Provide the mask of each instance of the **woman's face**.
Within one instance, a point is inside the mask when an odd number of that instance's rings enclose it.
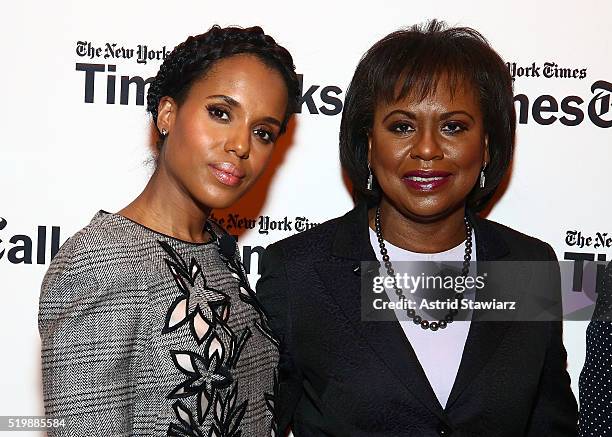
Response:
[[[281,74],[267,66],[255,56],[240,54],[217,61],[203,78],[193,83],[184,101],[179,105],[169,96],[162,99],[159,106],[158,128],[168,130],[168,136],[160,152],[158,171],[163,167],[178,191],[190,197],[198,206],[208,208],[225,208],[236,202],[253,184],[262,173],[271,156],[275,142],[278,137],[288,103],[287,88]]]
[[[404,99],[391,104],[379,104],[375,109],[373,125],[369,135],[369,157],[371,168],[382,190],[383,199],[405,216],[423,220],[430,220],[447,215],[464,205],[467,196],[474,186],[484,163],[488,161],[488,150],[482,115],[477,96],[472,87],[458,86],[452,95],[446,78],[439,80],[437,90],[421,101],[409,95]]]

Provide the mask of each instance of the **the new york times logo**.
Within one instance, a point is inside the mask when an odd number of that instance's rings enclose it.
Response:
[[[139,64],[145,64],[150,61],[160,61],[166,58],[170,53],[165,45],[160,49],[151,48],[145,44],[140,44],[134,47],[123,46],[113,42],[107,42],[101,46],[97,46],[87,41],[77,41],[76,50],[76,54],[80,57],[85,57],[89,59],[101,58],[106,59],[119,59],[134,60]]]
[[[0,217],[0,260],[6,259],[10,264],[46,264],[47,260],[47,248],[50,249],[49,260],[53,258],[59,250],[60,244],[60,227],[56,226],[38,226],[34,237],[26,234],[16,234],[6,238],[4,235],[8,222],[5,218]]]
[[[308,218],[303,216],[298,216],[291,220],[286,216],[282,218],[273,218],[267,215],[262,215],[257,218],[243,217],[239,214],[235,213],[230,213],[222,217],[217,216],[213,213],[210,217],[226,230],[231,233],[235,231],[256,229],[259,234],[267,235],[272,231],[292,232],[293,231],[302,232],[315,227],[319,223],[313,222]]]
[[[516,62],[505,62],[513,81],[517,78],[527,77],[532,78],[540,78],[540,77],[552,79],[584,79],[587,75],[587,68],[574,68],[561,66],[554,62],[545,62],[542,64],[538,64],[534,62],[526,66],[521,65]]]
[[[582,292],[584,288],[584,282],[587,266],[592,267],[589,263],[596,263],[595,268],[596,277],[594,291],[597,295],[603,288],[605,269],[608,262],[606,253],[586,252],[564,252],[564,259],[574,261],[572,280],[572,290],[576,292]],[[566,231],[565,242],[567,246],[578,249],[595,250],[601,251],[612,248],[612,235],[606,232],[596,232],[592,235],[579,230],[573,229]]]
[[[256,230],[259,234],[268,235],[272,232],[282,231],[283,232],[302,232],[315,227],[319,224],[312,221],[308,218],[303,216],[298,216],[290,220],[288,216],[282,217],[273,217],[266,215],[262,215],[257,218],[241,216],[239,213],[231,213],[221,216],[216,215],[212,213],[211,218],[228,232],[234,236],[238,242],[241,231]],[[261,274],[261,258],[266,249],[262,246],[240,245],[241,249],[242,259],[245,270],[248,274],[252,273],[257,274]]]
[[[558,122],[566,126],[577,126],[585,120],[585,115],[596,126],[602,128],[612,128],[612,102],[610,96],[612,92],[612,83],[602,80],[598,80],[592,84],[590,89],[592,96],[585,106],[585,99],[579,96],[571,95],[561,98],[556,98],[552,95],[544,94],[533,99],[524,94],[516,94],[514,99],[518,122],[522,124],[528,124],[530,114],[532,120],[541,125],[551,125]]]
[[[137,75],[119,75],[117,69],[117,65],[112,64],[84,63],[76,63],[76,71],[83,73],[84,84],[83,95],[85,103],[94,103],[99,102],[99,93],[103,93],[106,104],[114,104],[127,105],[131,104],[144,105],[146,93],[153,77],[144,78]],[[297,111],[301,114],[304,109],[310,114],[316,115],[320,114],[330,116],[340,114],[344,103],[339,97],[343,92],[340,87],[333,85],[322,86],[315,84],[308,84],[306,89],[304,89],[303,75],[299,74],[301,100]]]
[[[607,249],[612,248],[612,235],[606,232],[597,232],[593,235],[586,235],[581,231],[573,230],[569,230],[566,233],[565,243],[570,247],[574,246],[579,248],[592,247],[596,249],[605,248]]]

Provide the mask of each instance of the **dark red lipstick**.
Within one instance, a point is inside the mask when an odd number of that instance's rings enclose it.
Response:
[[[451,174],[450,172],[435,170],[415,170],[406,173],[402,178],[402,180],[406,185],[414,190],[426,192],[435,190],[449,181]]]

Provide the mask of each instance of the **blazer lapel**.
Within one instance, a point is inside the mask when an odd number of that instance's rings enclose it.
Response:
[[[364,341],[371,347],[375,354],[408,391],[441,420],[448,424],[448,420],[431,387],[414,351],[397,320],[393,321],[362,321],[361,312],[361,279],[370,281],[370,276],[377,275],[377,271],[363,271],[361,261],[376,262],[376,256],[370,244],[367,216],[367,207],[359,204],[355,209],[346,214],[341,220],[334,242],[332,261],[318,263],[316,267],[320,276],[333,298],[349,320],[354,330],[359,334],[358,341]]]
[[[489,322],[478,322],[480,311],[475,310],[455,382],[445,408],[446,411],[453,405],[473,380],[475,380],[481,370],[487,363],[494,353],[512,323],[511,321]],[[509,250],[505,242],[501,240],[487,222],[471,213],[467,213],[473,224],[477,250],[477,259],[479,266],[478,274],[484,274],[481,262],[498,261],[507,257]]]
[[[414,351],[397,320],[386,322],[363,322],[361,316],[361,276],[376,275],[377,271],[362,271],[361,261],[376,262],[376,256],[370,244],[366,204],[361,204],[341,218],[335,238],[332,252],[334,256],[331,262],[322,262],[317,264],[317,270],[333,298],[350,321],[352,328],[359,334],[360,338],[370,346],[376,355],[409,392],[442,421],[449,424],[448,418],[445,412],[453,405],[490,359],[513,322],[478,322],[479,310],[475,311],[466,342],[459,369],[444,411],[437,399]],[[473,223],[477,249],[477,258],[478,262],[498,261],[509,257],[509,248],[487,222],[468,211],[468,215]]]

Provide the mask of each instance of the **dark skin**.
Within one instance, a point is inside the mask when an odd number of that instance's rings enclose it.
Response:
[[[239,54],[217,61],[204,77],[193,83],[186,97],[180,104],[170,97],[160,99],[157,126],[160,132],[164,129],[168,132],[159,154],[157,168],[142,193],[119,214],[161,233],[189,242],[205,242],[210,239],[203,227],[213,209],[229,207],[245,194],[263,172],[270,159],[288,103],[288,91],[281,74],[267,66],[253,55]]]
[[[369,162],[383,193],[380,204],[381,212],[381,226],[385,240],[396,246],[415,252],[424,253],[441,252],[455,247],[466,239],[464,220],[466,198],[477,182],[482,168],[489,160],[488,145],[481,108],[475,91],[471,85],[463,83],[452,94],[446,78],[442,77],[434,93],[420,101],[410,94],[404,99],[389,104],[381,103],[375,108],[374,120],[369,135]],[[430,189],[416,189],[407,182],[407,175],[415,171],[439,171],[447,174],[444,184]],[[370,227],[374,229],[375,208],[369,211]]]

